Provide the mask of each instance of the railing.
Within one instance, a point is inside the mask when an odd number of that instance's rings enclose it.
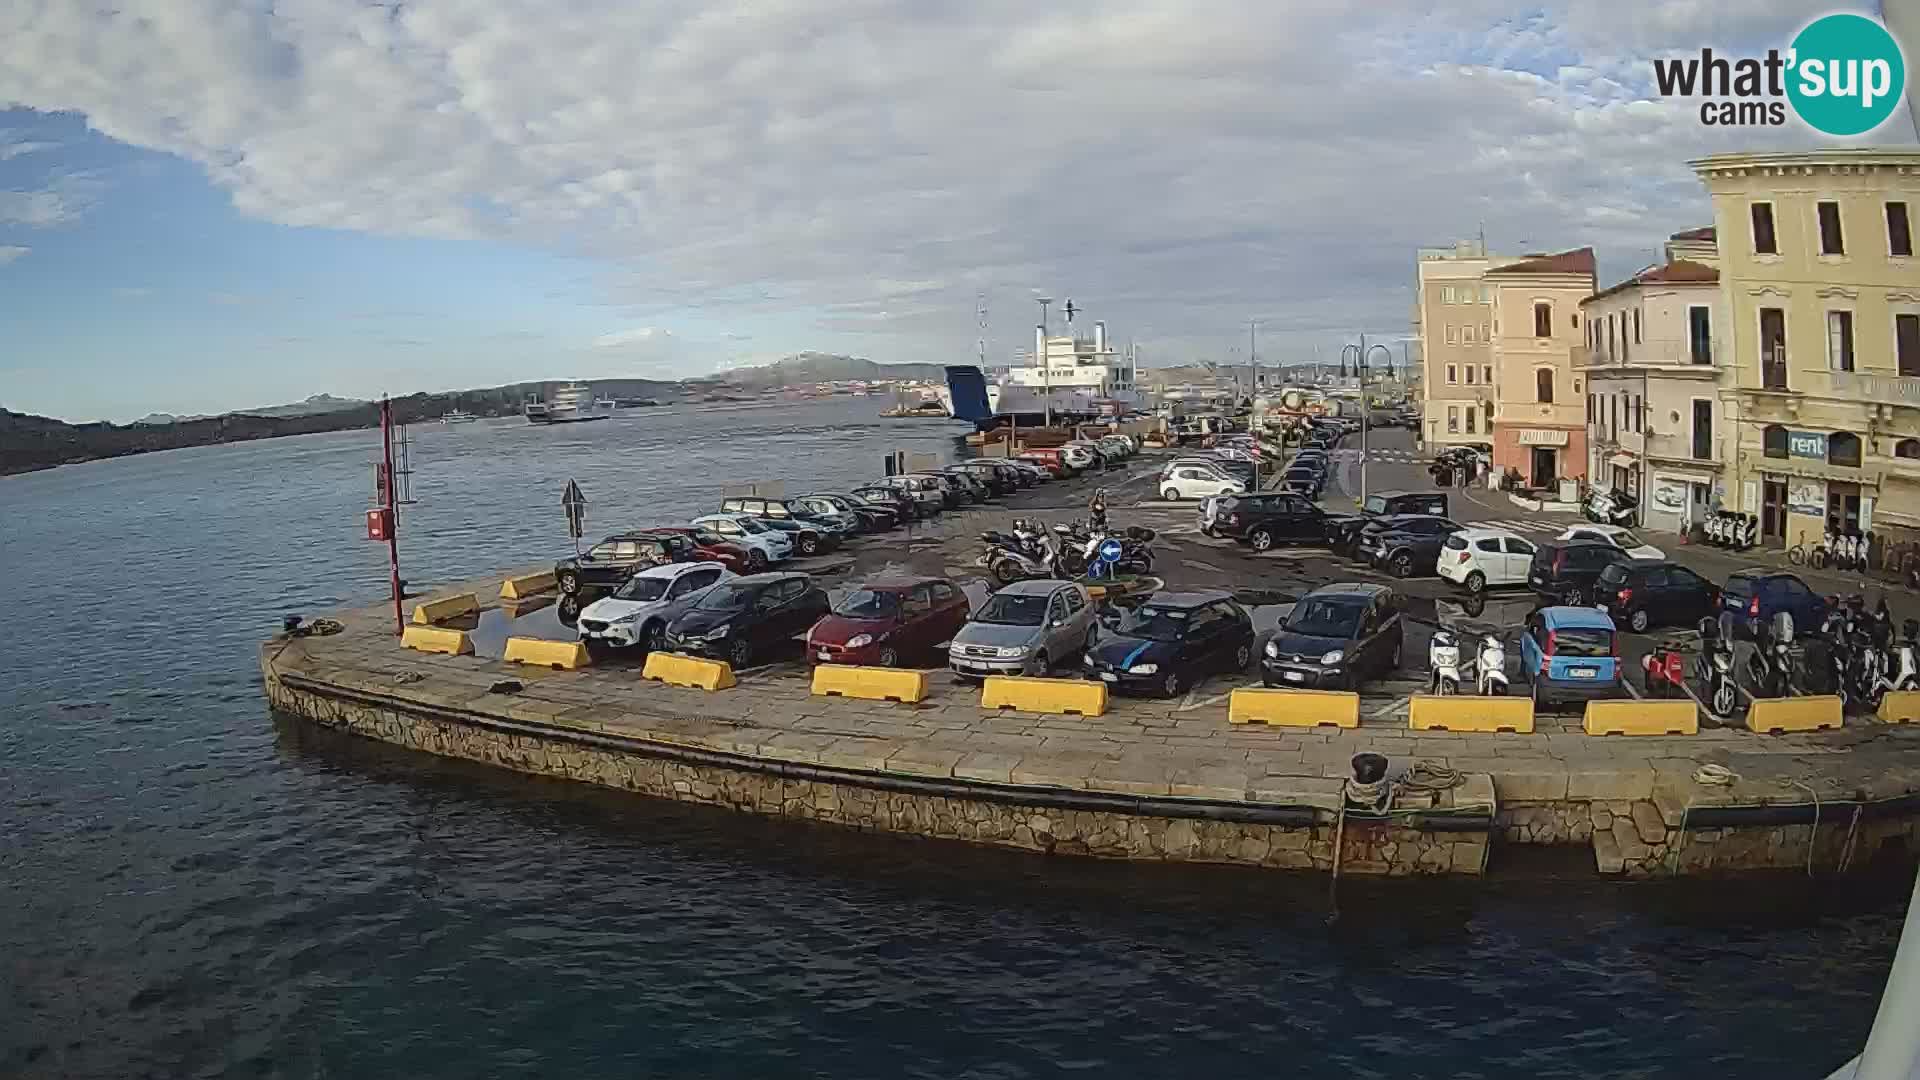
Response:
[[[1640,343],[1622,344],[1616,340],[1610,352],[1604,340],[1591,350],[1581,345],[1574,350],[1574,366],[1591,369],[1653,367],[1697,370],[1712,373],[1718,366],[1715,361],[1731,355],[1718,338],[1710,338],[1697,342],[1681,338],[1649,338]]]
[[[1850,372],[1830,372],[1824,373],[1831,396],[1920,406],[1920,377]]]

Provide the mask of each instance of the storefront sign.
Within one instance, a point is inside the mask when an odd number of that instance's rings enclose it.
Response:
[[[1827,457],[1827,437],[1824,433],[1789,432],[1788,440],[1790,456],[1824,461]]]
[[[1517,444],[1524,446],[1543,446],[1556,447],[1568,445],[1568,432],[1564,430],[1540,429],[1522,429],[1517,432]]]
[[[1825,512],[1825,500],[1824,485],[1820,480],[1794,479],[1788,483],[1788,511],[1793,514],[1813,516],[1822,516]]]
[[[1680,513],[1687,504],[1687,484],[1683,481],[1667,477],[1656,477],[1652,497],[1652,504],[1663,512]]]

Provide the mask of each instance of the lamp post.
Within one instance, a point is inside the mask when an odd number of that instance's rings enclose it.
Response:
[[[1036,359],[1043,369],[1043,427],[1051,427],[1050,363],[1047,345],[1047,323],[1048,309],[1053,300],[1049,297],[1035,297],[1041,311],[1039,353]]]
[[[1367,498],[1367,467],[1369,455],[1370,429],[1370,404],[1368,396],[1369,358],[1372,351],[1378,350],[1385,354],[1387,366],[1391,368],[1393,361],[1391,350],[1378,342],[1368,346],[1364,332],[1357,343],[1344,346],[1341,355],[1342,367],[1346,368],[1346,359],[1350,351],[1354,355],[1353,371],[1360,383],[1361,425],[1362,440],[1360,468],[1360,502],[1363,509]]]

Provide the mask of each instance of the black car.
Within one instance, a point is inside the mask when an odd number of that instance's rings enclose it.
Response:
[[[816,515],[837,514],[854,520],[857,533],[871,533],[885,531],[898,525],[901,521],[898,511],[889,506],[860,502],[837,494],[811,493],[788,501]]]
[[[949,471],[964,471],[984,482],[994,495],[1010,494],[1020,489],[1021,483],[1016,471],[987,459],[977,459],[949,467]]]
[[[976,502],[981,503],[1016,490],[1016,485],[996,472],[969,465],[952,465],[944,468],[940,472],[972,487]]]
[[[1209,534],[1236,538],[1259,551],[1266,551],[1278,544],[1327,544],[1353,520],[1349,515],[1330,514],[1299,494],[1282,492],[1225,496],[1213,503],[1214,516],[1211,521],[1203,521],[1203,530]]]
[[[1374,517],[1407,514],[1416,514],[1444,517],[1449,514],[1448,494],[1444,491],[1386,491],[1369,494],[1361,509],[1362,514]]]
[[[1403,630],[1402,604],[1398,595],[1388,586],[1360,583],[1335,583],[1312,590],[1295,603],[1263,650],[1262,681],[1269,686],[1357,690],[1366,679],[1392,673],[1400,665]]]
[[[1438,559],[1446,539],[1464,526],[1444,517],[1416,515],[1398,519],[1367,542],[1370,546],[1367,555],[1374,565],[1387,570],[1399,578],[1436,574]]]
[[[1228,476],[1240,481],[1250,491],[1256,490],[1256,467],[1254,463],[1233,458],[1215,457],[1210,456],[1209,460],[1215,467]]]
[[[1636,633],[1657,625],[1697,626],[1701,619],[1718,617],[1722,590],[1684,565],[1668,561],[1624,560],[1605,566],[1598,576],[1594,602]]]
[[[682,545],[675,545],[672,535],[637,531],[607,537],[579,555],[561,559],[555,565],[556,580],[562,594],[575,595],[586,589],[611,589],[620,585],[635,572],[652,566],[679,561],[697,561],[692,542],[681,536]]]
[[[1317,498],[1324,486],[1325,474],[1306,465],[1295,465],[1287,468],[1280,478],[1279,486],[1285,490],[1311,498]]]
[[[849,493],[850,497],[863,505],[870,505],[894,511],[900,521],[911,522],[920,520],[922,516],[922,504],[895,487],[869,485],[855,488]]]
[[[1102,623],[1084,659],[1087,672],[1116,688],[1178,696],[1209,672],[1244,672],[1252,661],[1256,638],[1250,617],[1226,592],[1162,592]]]
[[[1532,591],[1558,604],[1582,606],[1592,603],[1597,593],[1601,572],[1614,563],[1631,560],[1627,554],[1613,545],[1596,541],[1545,542],[1537,546],[1529,568],[1527,582]]]
[[[1361,515],[1357,526],[1348,538],[1344,553],[1353,561],[1372,564],[1379,550],[1378,541],[1382,535],[1417,520],[1432,516],[1415,513],[1397,513],[1372,517]]]
[[[1789,614],[1798,633],[1810,634],[1824,622],[1829,608],[1828,600],[1810,588],[1802,579],[1791,573],[1756,567],[1731,574],[1724,586],[1721,607],[1723,613],[1733,616],[1735,635],[1749,638],[1752,624],[1770,625],[1776,615],[1783,612]]]
[[[800,636],[831,609],[827,594],[807,574],[773,572],[734,578],[712,587],[692,607],[668,623],[664,637],[666,647],[672,651],[727,660],[735,669],[747,666],[754,658],[774,650]]]

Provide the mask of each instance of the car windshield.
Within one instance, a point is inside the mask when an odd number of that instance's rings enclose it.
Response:
[[[760,590],[752,586],[730,585],[719,585],[707,591],[696,606],[701,610],[714,611],[730,611],[743,610],[750,607]]]
[[[1366,606],[1366,600],[1353,597],[1311,598],[1300,601],[1288,615],[1283,627],[1287,631],[1306,635],[1328,637],[1348,637],[1352,635]]]
[[[725,543],[725,539],[715,532],[704,529],[696,529],[689,534],[692,540],[697,544],[705,546],[713,546]]]
[[[748,533],[768,533],[777,531],[771,527],[756,519],[748,517],[742,517],[734,520]]]
[[[1623,563],[1614,562],[1603,568],[1598,579],[1603,583],[1614,585],[1624,582],[1628,576],[1628,567]]]
[[[1365,502],[1363,508],[1365,512],[1372,514],[1380,514],[1385,512],[1387,507],[1386,500],[1380,496],[1369,496]]]
[[[976,622],[1000,625],[1029,626],[1042,625],[1050,597],[1036,594],[1015,594],[1002,592],[992,596],[974,618]]]
[[[850,618],[871,619],[887,617],[896,614],[899,609],[899,594],[894,592],[865,589],[856,589],[843,598],[833,609],[834,614]]]
[[[1184,609],[1167,608],[1148,604],[1135,609],[1122,618],[1118,629],[1121,634],[1157,641],[1177,641],[1184,632],[1191,612]]]
[[[1596,628],[1560,628],[1552,632],[1552,652],[1555,657],[1613,657],[1613,634],[1607,630]]]
[[[1613,539],[1618,545],[1624,548],[1632,548],[1644,546],[1644,542],[1637,535],[1627,531],[1623,531],[1613,534]]]
[[[630,578],[613,593],[615,598],[632,601],[651,601],[660,599],[664,596],[670,583],[670,579],[659,577],[635,576]]]

